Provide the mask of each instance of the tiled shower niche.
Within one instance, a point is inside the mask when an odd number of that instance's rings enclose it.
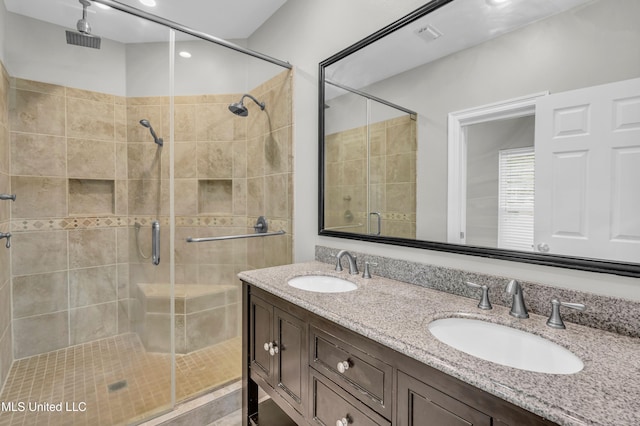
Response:
[[[68,183],[69,203],[69,216],[84,215],[111,215],[115,214],[115,182],[111,180],[75,179],[69,179]]]
[[[232,213],[233,209],[233,184],[232,180],[198,180],[198,214]]]

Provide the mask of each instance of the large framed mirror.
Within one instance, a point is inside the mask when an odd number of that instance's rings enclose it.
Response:
[[[319,235],[331,236],[553,266],[640,277],[640,56],[637,48],[640,44],[640,3],[636,0],[435,0],[320,63],[319,101]]]

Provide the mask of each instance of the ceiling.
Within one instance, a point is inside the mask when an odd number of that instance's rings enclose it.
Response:
[[[287,1],[285,0],[156,0],[157,7],[144,6],[139,0],[118,0],[118,2],[178,23],[182,25],[226,40],[247,38],[255,31],[276,11]],[[166,29],[153,28],[149,24],[114,9],[108,10],[101,9],[94,3],[88,9],[87,19],[91,26],[93,34],[124,43],[136,43],[166,40]],[[76,28],[76,23],[82,16],[82,6],[78,0],[3,0],[8,11],[55,24],[72,29]]]
[[[564,0],[560,1],[538,0],[457,0],[407,25],[391,34],[332,64],[325,70],[327,79],[351,88],[359,89],[451,54],[471,47],[555,15],[594,1],[595,0]],[[344,94],[344,91],[330,88],[326,99]]]

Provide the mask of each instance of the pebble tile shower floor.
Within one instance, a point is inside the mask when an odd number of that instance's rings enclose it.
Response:
[[[170,402],[170,354],[147,352],[136,334],[130,333],[114,337],[59,350],[15,361],[11,368],[5,386],[0,395],[0,402],[4,404],[0,413],[0,426],[35,425],[101,425],[110,426],[140,421],[152,413],[165,410]],[[176,397],[178,401],[195,396],[241,378],[241,338],[238,337],[185,355],[176,355]],[[81,409],[86,407],[86,411],[49,412],[41,409],[29,412],[29,403],[56,404],[62,402],[62,409]],[[18,402],[25,403],[26,411],[19,410]],[[14,411],[6,404],[15,402]]]

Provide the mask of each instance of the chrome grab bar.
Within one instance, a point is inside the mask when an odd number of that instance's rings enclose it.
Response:
[[[324,230],[334,230],[350,228],[354,228],[363,226],[363,224],[362,223],[358,223],[356,224],[346,225],[342,225],[330,227],[325,227]]]
[[[268,224],[266,219],[264,216],[260,216],[257,220],[256,224],[253,227],[256,233],[250,234],[246,234],[226,236],[212,237],[197,238],[189,237],[185,240],[189,243],[205,242],[227,240],[247,238],[262,237],[269,236],[282,235],[286,233],[284,230],[273,232],[268,232]]]
[[[154,221],[152,224],[152,263],[157,266],[160,262],[160,225],[158,221]]]
[[[246,234],[215,237],[194,238],[190,237],[185,240],[189,243],[207,242],[214,241],[227,240],[247,238],[262,237],[280,235],[287,233],[283,230],[273,232],[260,233]]]

